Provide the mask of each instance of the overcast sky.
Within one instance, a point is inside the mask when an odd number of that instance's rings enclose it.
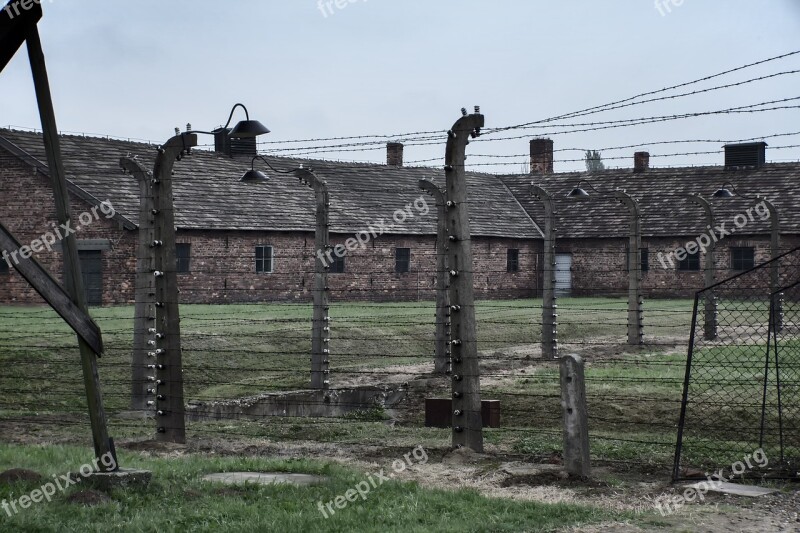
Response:
[[[272,130],[268,141],[445,130],[459,117],[459,108],[480,105],[488,128],[526,123],[630,97],[800,49],[800,0],[665,0],[659,9],[651,0],[590,1],[496,0],[339,0],[339,5],[315,0],[161,0],[157,1],[43,0],[45,15],[40,25],[60,130],[164,141],[189,121],[196,129],[209,129],[224,123],[233,104],[239,101]],[[800,131],[800,109],[683,119],[646,125],[553,135],[556,148],[605,148],[632,144],[689,139],[734,140]],[[717,110],[800,96],[797,73],[727,89],[562,121],[583,123]],[[40,129],[26,54],[22,49],[1,75],[0,125]],[[518,130],[488,136],[469,147],[470,164],[493,162],[476,154],[527,154],[529,137],[569,128]],[[799,54],[666,94],[695,90],[800,68]],[[653,158],[653,166],[721,163],[721,154]],[[718,150],[719,143],[644,146],[654,154]],[[444,145],[406,146],[406,161],[443,158]],[[321,154],[330,159],[385,161],[384,147],[373,150]],[[602,151],[610,166],[631,167],[634,148]],[[800,148],[767,151],[770,161],[800,160]],[[474,169],[517,173],[526,157],[516,157],[505,166],[478,166]],[[800,135],[766,139],[772,147],[800,144]],[[556,171],[583,169],[582,162],[558,162]],[[580,151],[557,152],[556,159],[581,159]],[[262,145],[263,150],[313,145],[312,143]],[[499,142],[490,138],[524,136]],[[799,99],[778,105],[800,105]]]

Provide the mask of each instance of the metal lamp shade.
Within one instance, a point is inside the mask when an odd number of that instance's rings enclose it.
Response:
[[[263,134],[270,133],[270,130],[259,121],[255,120],[251,120],[247,120],[241,121],[230,131],[229,136],[233,138],[253,138]]]
[[[590,199],[590,195],[583,189],[579,187],[575,187],[567,196],[569,199],[583,201]]]

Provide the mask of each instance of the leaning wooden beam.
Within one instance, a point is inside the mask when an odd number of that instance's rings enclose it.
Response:
[[[12,253],[20,250],[22,246],[4,225],[0,222],[0,249],[7,252],[3,260],[7,260],[36,291],[70,326],[95,353],[99,354],[103,353],[103,343],[100,329],[90,316],[78,307],[71,299],[64,289],[53,277],[49,272],[27,253]]]
[[[33,25],[29,30],[26,38],[28,53],[42,125],[43,137],[54,195],[57,220],[61,225],[71,225],[71,208],[59,142],[58,133],[44,56],[37,26]],[[106,416],[103,404],[96,358],[99,353],[79,336],[78,341],[81,357],[81,363],[91,425],[96,458],[113,456],[113,447],[108,435]],[[88,312],[83,289],[77,245],[77,240],[74,235],[67,235],[63,242],[63,252],[65,272],[65,288],[75,305],[84,312]],[[106,461],[101,461],[98,467],[105,471],[113,468],[105,465]],[[115,459],[114,468],[119,464]]]
[[[25,41],[29,29],[35,26],[42,16],[42,9],[39,3],[29,4],[28,9],[22,8],[20,0],[10,0],[0,12],[0,72],[4,69]]]

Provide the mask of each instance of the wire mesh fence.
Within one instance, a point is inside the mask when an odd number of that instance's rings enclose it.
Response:
[[[749,474],[794,477],[798,475],[800,417],[797,410],[798,367],[800,360],[795,353],[796,333],[794,301],[797,297],[795,285],[800,269],[800,250],[794,249],[769,262],[698,292],[696,297],[689,354],[687,362],[679,432],[673,475],[675,479],[695,477],[714,465],[731,465],[760,448],[770,460],[768,466],[750,469]]]

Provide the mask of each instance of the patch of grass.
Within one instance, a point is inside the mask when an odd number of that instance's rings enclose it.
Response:
[[[325,531],[482,532],[551,531],[565,527],[623,518],[610,512],[576,505],[555,504],[551,505],[487,498],[472,490],[429,490],[414,483],[391,480],[373,489],[364,500],[358,499],[326,520],[318,509],[318,502],[326,503],[345,493],[365,478],[366,473],[314,461],[188,456],[166,459],[147,458],[137,454],[123,453],[121,458],[126,466],[153,470],[153,481],[147,489],[116,489],[110,492],[111,503],[94,507],[87,507],[68,503],[67,498],[80,488],[72,487],[49,503],[39,503],[11,517],[0,512],[0,531],[73,531],[104,532],[117,530],[132,531],[277,531],[288,532]],[[41,447],[0,445],[0,468],[15,466],[28,468],[49,476],[76,469],[89,459],[85,450],[55,446]],[[227,471],[296,472],[327,476],[329,480],[317,486],[297,487],[284,485],[231,487],[200,481],[204,474]],[[15,499],[38,487],[31,484],[0,486],[0,500]]]

